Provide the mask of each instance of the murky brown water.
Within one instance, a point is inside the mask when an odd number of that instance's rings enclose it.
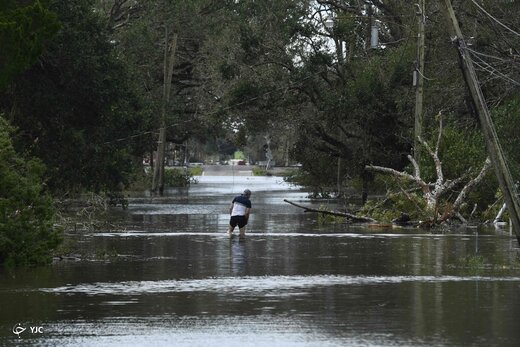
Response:
[[[283,202],[283,198],[307,204],[306,194],[277,183],[281,179],[257,177],[204,177],[188,190],[172,190],[167,197],[153,200],[143,197],[134,199],[128,211],[114,210],[113,219],[126,225],[126,231],[89,233],[69,233],[67,237],[78,241],[86,252],[101,254],[97,261],[59,262],[47,268],[0,274],[0,344],[28,346],[345,346],[520,346],[520,259],[517,241],[502,230],[466,229],[437,234],[411,229],[372,229],[356,226],[318,224],[315,217]],[[226,238],[227,209],[233,196],[246,186],[252,190],[253,213],[245,242]]]

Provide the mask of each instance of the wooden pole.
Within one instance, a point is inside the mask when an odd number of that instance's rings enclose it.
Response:
[[[490,114],[481,89],[478,80],[470,55],[468,53],[466,44],[461,31],[450,0],[444,0],[446,14],[451,23],[452,33],[452,40],[457,47],[465,80],[470,92],[476,110],[478,114],[488,153],[491,160],[510,215],[512,226],[519,244],[520,244],[520,206],[514,183],[501,148]]]
[[[416,73],[417,77],[415,109],[414,143],[414,159],[419,163],[420,155],[420,143],[418,139],[422,137],[423,119],[423,104],[424,84],[425,46],[425,0],[419,0],[419,4],[416,4],[417,8],[418,24],[417,60]]]
[[[171,45],[169,45],[168,30],[166,26],[165,31],[165,47],[163,73],[164,77],[163,92],[163,99],[161,117],[157,150],[157,157],[154,168],[154,173],[152,183],[152,192],[158,192],[162,195],[164,190],[164,165],[166,138],[166,120],[167,106],[169,105],[172,79],[178,35],[174,33]],[[171,51],[170,57],[168,60],[168,52]]]

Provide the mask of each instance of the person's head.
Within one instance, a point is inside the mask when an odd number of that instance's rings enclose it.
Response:
[[[251,191],[249,189],[245,189],[243,193],[243,195],[249,198],[251,195]]]

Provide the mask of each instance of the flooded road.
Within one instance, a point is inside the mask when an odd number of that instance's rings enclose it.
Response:
[[[96,261],[60,261],[47,268],[0,273],[0,345],[35,346],[403,346],[520,346],[520,260],[517,242],[503,230],[467,229],[435,233],[412,229],[378,229],[340,224],[319,224],[316,217],[283,202],[283,198],[304,204],[311,204],[304,192],[284,184],[277,177],[206,177],[188,189],[169,190],[164,198],[134,197],[127,211],[113,210],[113,221],[126,226],[123,231],[69,232],[66,237],[79,243],[84,251],[100,255]],[[251,188],[253,208],[246,240],[229,239],[226,234],[230,200],[244,188]]]

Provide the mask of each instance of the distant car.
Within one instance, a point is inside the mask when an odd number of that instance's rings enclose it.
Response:
[[[231,165],[246,165],[246,163],[245,159],[230,159],[228,163]]]

